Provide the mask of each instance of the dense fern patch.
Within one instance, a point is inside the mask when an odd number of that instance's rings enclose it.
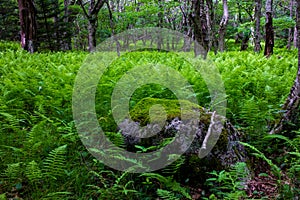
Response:
[[[73,121],[71,105],[73,86],[76,75],[87,54],[83,52],[66,52],[31,54],[22,51],[14,44],[0,43],[0,183],[0,198],[10,198],[18,196],[24,199],[152,199],[156,198],[167,199],[192,199],[194,188],[177,183],[173,175],[179,165],[183,165],[184,161],[180,162],[167,173],[150,173],[139,175],[114,171],[92,157],[79,140]],[[227,116],[237,127],[241,128],[252,141],[263,136],[276,118],[293,82],[296,72],[296,51],[279,51],[268,60],[261,55],[245,52],[230,52],[209,56],[221,73],[225,85],[228,103]],[[189,81],[196,93],[196,97],[202,106],[209,107],[210,97],[204,81],[192,66],[175,55],[164,52],[133,52],[129,57],[117,59],[113,64],[118,67],[109,69],[99,84],[97,95],[102,97],[96,107],[101,122],[110,136],[116,132],[116,126],[111,118],[111,110],[109,98],[116,81],[121,77],[125,70],[140,62],[147,62],[140,59],[152,59],[170,64],[177,70]],[[213,194],[221,198],[233,194],[246,194],[239,191],[241,181],[237,179],[234,172],[241,169],[240,165],[227,172],[211,172],[213,178],[208,180],[207,185],[217,182],[219,190],[203,191],[199,193],[204,197]],[[135,92],[130,103],[132,107],[145,97],[166,98],[176,99],[168,90],[158,85],[146,85]],[[293,153],[286,155],[287,165],[294,165],[288,171],[293,179],[299,179],[299,138],[291,143],[287,138],[271,138],[279,140],[284,139],[288,144],[292,144]],[[222,183],[227,187],[231,186],[235,189],[231,193],[225,194],[227,190],[223,190]],[[121,146],[120,138],[116,136],[109,137]],[[224,173],[227,177],[219,179]],[[230,182],[231,178],[239,184]],[[101,102],[104,97],[107,101]]]

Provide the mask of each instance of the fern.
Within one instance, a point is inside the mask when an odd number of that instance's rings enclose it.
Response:
[[[40,179],[41,181],[42,176],[42,172],[37,163],[33,160],[34,161],[29,162],[26,167],[25,174],[29,181],[34,184],[35,183],[37,183]]]
[[[0,113],[0,115],[2,115],[8,122],[8,124],[6,123],[1,124],[3,125],[3,128],[10,129],[11,129],[17,132],[18,130],[19,132],[20,124],[19,124],[20,122],[21,121],[14,116],[8,113],[2,113],[4,112]]]
[[[290,139],[282,135],[272,134],[270,135],[268,135],[263,138],[268,140],[275,139],[279,139],[284,141],[296,151],[294,152],[299,152],[300,148],[299,149],[299,144],[298,144],[294,142]]]
[[[126,177],[131,173],[125,172],[124,172],[119,176],[115,174],[115,173],[111,171],[106,171],[104,170],[99,173],[98,173],[94,171],[89,172],[91,173],[97,177],[101,182],[102,186],[94,185],[87,185],[92,188],[96,193],[102,195],[98,198],[103,199],[109,199],[113,196],[117,196],[118,198],[116,199],[124,199],[126,196],[127,198],[131,195],[138,194],[138,193],[139,192],[134,189],[134,182],[126,180]],[[131,186],[133,189],[129,189]]]
[[[246,179],[248,178],[249,174],[249,172],[246,166],[246,163],[240,162],[227,171],[223,169],[220,173],[215,171],[208,173],[213,176],[212,178],[208,178],[206,181],[206,185],[210,186],[211,188],[210,190],[216,195],[221,198],[230,200],[233,199],[238,199],[246,196],[246,194],[244,190],[245,186]]]
[[[53,193],[48,193],[47,195],[42,198],[42,200],[57,200],[64,199],[68,199],[69,196],[71,199],[72,193],[70,192],[51,192]]]
[[[178,174],[181,166],[185,163],[185,158],[184,156],[180,156],[180,158],[175,161],[162,170],[163,173],[169,175],[171,175]]]
[[[4,171],[3,176],[8,178],[11,181],[21,180],[23,171],[23,163],[11,163],[13,164],[8,164],[7,168]]]
[[[174,192],[177,192],[185,197],[185,198],[190,199],[191,199],[191,197],[185,188],[181,187],[179,183],[172,179],[174,178],[170,177],[165,177],[159,174],[153,173],[145,173],[141,175],[140,176],[144,177],[153,178],[157,179],[159,182],[167,188]]]
[[[63,145],[63,146],[58,147],[50,152],[47,158],[45,159],[44,163],[44,167],[45,175],[52,178],[56,180],[59,177],[63,177],[65,174],[65,156],[67,145]]]
[[[270,165],[273,170],[274,173],[280,180],[281,176],[281,171],[279,167],[272,162],[272,160],[268,159],[264,154],[255,147],[247,143],[241,142],[239,143],[247,147],[256,152],[252,154],[262,159],[268,163]]]
[[[157,189],[157,194],[161,199],[172,200],[180,200],[180,198],[176,197],[175,194],[169,191],[160,189]]]

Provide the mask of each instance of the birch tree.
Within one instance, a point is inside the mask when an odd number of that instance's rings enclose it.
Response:
[[[222,52],[225,50],[225,41],[226,27],[228,23],[229,15],[227,0],[223,0],[223,15],[222,19],[220,23],[219,34],[219,43],[218,41],[219,47],[219,51]]]

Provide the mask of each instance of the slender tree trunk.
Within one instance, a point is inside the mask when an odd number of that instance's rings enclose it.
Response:
[[[36,9],[35,9],[33,0],[18,0],[19,12],[21,31],[21,45],[23,49],[31,53],[35,52],[36,50],[36,36],[37,32],[36,17]]]
[[[264,54],[267,58],[268,57],[273,54],[274,40],[273,20],[273,0],[267,0],[266,3],[266,22],[265,26],[266,32],[265,49]]]
[[[294,28],[294,34],[293,43],[295,48],[297,48],[297,41],[298,31],[296,25]]]
[[[120,44],[118,38],[115,37],[115,25],[112,12],[112,9],[111,9],[108,1],[106,1],[106,3],[109,13],[110,25],[112,32],[112,38],[113,36],[115,43],[116,41],[116,47],[117,55],[120,56],[121,45]]]
[[[285,112],[282,117],[279,123],[275,125],[273,129],[270,133],[272,134],[273,133],[277,134],[285,130],[290,129],[297,129],[300,127],[291,127],[290,123],[291,124],[295,124],[299,123],[299,117],[300,91],[300,34],[298,34],[297,37],[298,58],[298,69],[296,78],[294,84],[291,89],[290,93],[282,109],[286,111]],[[297,10],[296,14],[297,14],[296,22],[296,26],[299,31],[300,29],[300,0],[297,0]]]
[[[254,40],[255,44],[254,51],[256,52],[260,52],[261,48],[260,42],[261,42],[260,24],[261,23],[260,20],[262,13],[261,15],[262,4],[262,0],[255,0],[255,31]]]
[[[192,30],[190,26],[189,19],[187,15],[188,9],[188,4],[187,0],[184,0],[183,5],[184,6],[180,6],[180,8],[182,12],[182,28],[184,32],[184,43],[182,49],[185,53],[186,52],[190,51],[191,47],[191,40]]]
[[[163,7],[162,0],[158,0],[159,13],[158,14],[158,22],[157,27],[162,28],[163,22],[163,11],[162,13]],[[162,49],[163,43],[163,38],[160,32],[160,29],[157,34],[157,49],[160,50]]]
[[[293,28],[289,28],[288,31],[289,31],[288,34],[288,40],[287,49],[290,50],[292,45],[293,37]],[[293,17],[293,12],[294,0],[290,0],[289,10],[290,14],[290,19],[294,18]]]
[[[94,19],[90,19],[88,22],[88,50],[89,52],[93,52],[95,50],[96,46],[96,30],[97,24],[96,26],[97,21]]]
[[[250,35],[248,34],[242,34],[241,41],[241,49],[239,50],[243,51],[247,50],[249,46],[248,44],[250,37]]]
[[[218,0],[206,0],[207,5],[209,14],[208,15],[209,37],[210,42],[209,49],[211,49],[213,48],[215,54],[217,54],[218,50],[218,44],[217,31],[216,16],[216,12],[214,8],[217,8],[218,6]]]
[[[72,48],[71,34],[69,30],[70,26],[69,28],[70,21],[69,17],[70,13],[69,11],[69,7],[71,3],[70,0],[64,0],[64,21],[65,25],[64,29],[65,29],[63,33],[63,40],[61,46],[62,46],[62,50],[71,50]]]
[[[90,0],[89,2],[89,6],[88,13],[86,10],[82,1],[83,0],[79,0],[80,5],[84,13],[84,14],[88,20],[88,50],[89,52],[93,52],[96,48],[96,38],[97,22],[98,14],[101,9],[104,5],[105,2],[109,0]]]
[[[201,49],[195,48],[194,47],[195,56],[197,56],[202,55],[204,59],[205,57],[206,59],[209,47],[209,38],[207,21],[205,9],[205,4],[204,0],[193,0],[192,3],[192,12],[190,15],[190,20],[193,25],[194,31],[194,35],[195,39],[202,47]],[[196,47],[196,45],[193,46]]]
[[[218,33],[219,31],[219,46],[218,44],[220,52],[223,52],[225,49],[225,41],[226,27],[228,22],[229,14],[227,0],[223,0],[223,15],[222,19],[220,23],[220,27]]]

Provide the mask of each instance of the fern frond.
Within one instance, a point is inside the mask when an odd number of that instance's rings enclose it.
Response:
[[[300,148],[296,145],[293,143],[293,141],[286,137],[282,135],[274,134],[270,134],[266,136],[265,135],[264,139],[278,139],[283,140],[293,148],[295,148],[293,149],[297,152],[299,152],[299,150]]]
[[[14,180],[21,179],[22,177],[23,168],[22,165],[24,163],[11,163],[13,164],[8,164],[7,168],[4,171],[3,176],[6,177],[10,180]]]
[[[46,196],[41,199],[44,200],[54,200],[67,199],[68,195],[69,197],[73,194],[70,192],[53,192],[46,195]]]
[[[177,174],[179,171],[180,167],[184,164],[185,160],[185,157],[181,156],[181,157],[172,163],[162,170],[164,174],[170,175]]]
[[[28,179],[31,183],[35,183],[41,179],[42,177],[42,172],[37,163],[34,160],[29,163],[28,163],[26,167],[25,174]]]
[[[158,189],[157,190],[157,194],[161,199],[172,200],[180,200],[180,198],[176,197],[174,193],[166,190]]]
[[[170,177],[165,177],[159,174],[153,173],[145,173],[139,176],[141,176],[149,177],[150,178],[154,178],[158,180],[163,185],[174,192],[179,192],[177,193],[181,194],[188,199],[191,199],[191,197],[187,191],[186,188],[181,187],[179,183],[172,179],[174,178]]]
[[[3,126],[5,128],[9,128],[15,131],[16,131],[20,128],[20,124],[18,123],[21,121],[14,116],[8,113],[1,112],[0,115],[2,115],[9,123],[10,124],[4,123]]]
[[[45,158],[44,165],[45,175],[51,177],[55,179],[57,179],[57,177],[61,177],[65,175],[65,171],[64,173],[65,167],[65,156],[67,145],[63,145],[51,151],[46,159]]]
[[[255,147],[247,143],[242,142],[238,142],[241,144],[247,147],[256,152],[252,154],[264,160],[265,161],[273,168],[274,172],[279,179],[281,177],[281,173],[280,173],[281,171],[279,167],[272,162],[272,160],[268,159],[264,154]]]

